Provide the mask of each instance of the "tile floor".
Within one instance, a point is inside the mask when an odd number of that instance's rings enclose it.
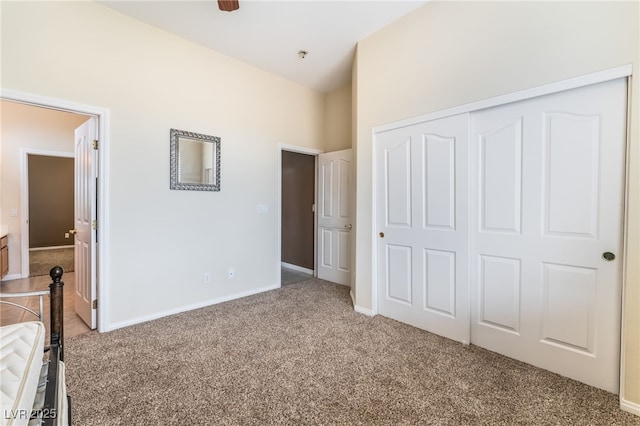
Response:
[[[313,275],[303,272],[288,268],[283,266],[281,269],[281,285],[291,284],[307,280],[313,278]]]
[[[68,272],[63,275],[64,289],[63,297],[64,301],[64,315],[63,319],[64,337],[67,338],[91,331],[89,328],[75,312],[74,305],[75,276],[73,272]],[[47,290],[52,279],[47,275],[40,276],[2,282],[0,288],[0,292],[24,292],[42,290]],[[2,303],[0,306],[0,325],[4,325],[22,321],[30,321],[38,319],[27,311]],[[27,306],[37,312],[39,304],[38,296],[28,298],[16,298],[8,299],[12,302]],[[49,313],[50,309],[48,295],[43,298],[44,316],[43,321],[48,330],[49,324]]]

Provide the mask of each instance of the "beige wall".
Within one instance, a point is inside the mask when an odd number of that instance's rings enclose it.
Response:
[[[326,136],[325,151],[328,152],[352,148],[352,88],[350,84],[333,91],[326,95],[325,117],[326,117]]]
[[[22,189],[21,174],[21,153],[23,149],[42,151],[48,151],[73,154],[74,148],[74,129],[87,120],[85,116],[41,108],[37,108],[13,102],[0,101],[0,153],[2,160],[0,167],[0,176],[2,184],[0,188],[0,212],[3,220],[2,224],[8,228],[9,236],[9,270],[7,278],[18,278],[22,276],[21,263],[21,243],[22,233],[21,220],[22,214],[21,207],[21,193]],[[10,214],[12,209],[17,209],[18,216],[13,218]]]
[[[325,96],[132,19],[92,2],[1,2],[2,87],[105,108],[110,111],[108,158],[109,227],[107,233],[110,282],[100,283],[107,294],[104,328],[113,328],[278,285],[277,232],[278,144],[296,145],[320,150],[324,148]],[[221,137],[221,192],[173,191],[169,189],[169,128],[174,128]],[[257,214],[257,204],[268,204],[268,214]],[[227,268],[235,268],[235,278],[227,278]],[[210,273],[211,283],[203,284],[203,273]]]
[[[29,236],[28,247],[33,248],[64,246],[73,246],[74,240],[69,230],[74,229],[74,170],[74,158],[43,155],[30,155],[28,157],[28,170]],[[49,265],[50,268],[56,265]]]
[[[631,63],[636,71],[640,69],[639,8],[638,2],[615,3],[611,2],[432,2],[358,43],[357,76],[353,84],[358,111],[356,124],[357,212],[356,304],[365,310],[372,308],[372,248],[374,231],[372,227],[372,127],[523,89]],[[629,158],[629,213],[626,282],[623,352],[625,358],[622,397],[635,404],[640,404],[640,274],[640,135],[637,109],[640,104],[640,85],[634,81],[631,102],[633,108]]]

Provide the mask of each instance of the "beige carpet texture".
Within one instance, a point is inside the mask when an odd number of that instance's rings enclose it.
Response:
[[[54,265],[61,266],[66,273],[74,271],[74,250],[73,246],[68,248],[63,248],[44,250],[29,250],[29,276],[32,277],[44,275],[48,276],[53,264]]]
[[[381,316],[371,318],[353,311],[348,288],[312,278],[268,292],[102,334],[94,332],[68,339],[65,349],[68,391],[72,398],[73,424],[83,425],[415,425],[640,425],[640,418],[620,410],[617,396],[474,346],[463,345]]]

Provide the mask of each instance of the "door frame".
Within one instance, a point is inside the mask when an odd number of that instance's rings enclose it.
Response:
[[[27,221],[29,220],[30,212],[29,200],[28,155],[35,155],[62,158],[75,158],[74,152],[54,151],[26,148],[21,148],[20,153],[21,187],[21,266],[21,278],[28,278],[30,274],[29,227]]]
[[[372,240],[371,249],[372,253],[371,272],[372,279],[371,288],[371,315],[378,315],[378,264],[376,231],[377,217],[376,204],[379,189],[376,184],[379,171],[376,166],[377,162],[377,135],[383,132],[455,115],[472,112],[511,103],[600,83],[620,78],[627,78],[627,122],[624,173],[625,177],[624,184],[622,231],[621,300],[620,333],[620,361],[619,368],[620,372],[619,397],[621,408],[626,407],[624,404],[625,354],[622,344],[624,333],[626,273],[628,242],[629,214],[629,191],[630,125],[629,115],[631,100],[629,87],[632,83],[633,68],[631,63],[617,67],[592,73],[502,95],[398,121],[372,128],[372,141],[373,145],[372,162],[372,217],[371,232]]]
[[[282,151],[288,151],[313,156],[315,162],[314,179],[316,183],[314,186],[314,205],[317,205],[317,156],[325,151],[312,148],[283,144],[278,144],[277,155],[277,182],[276,209],[277,227],[276,250],[276,285],[280,288],[282,279],[281,275],[282,237],[281,233],[282,231]],[[314,211],[314,270],[313,275],[317,277],[317,248],[315,242],[315,236],[317,232],[317,207]]]
[[[109,227],[109,217],[108,212],[110,203],[109,194],[109,166],[110,114],[109,109],[41,95],[32,93],[18,91],[10,89],[0,88],[0,99],[20,103],[27,105],[96,117],[97,121],[99,144],[98,167],[99,173],[97,195],[98,204],[96,214],[99,224],[96,234],[97,241],[96,246],[99,256],[95,252],[97,269],[96,273],[97,287],[97,297],[100,301],[97,311],[98,332],[109,331],[109,319],[108,315],[109,309],[108,288],[110,267],[109,246],[109,235],[106,231]],[[26,222],[22,221],[21,228],[25,227]],[[23,208],[23,219],[25,213]]]

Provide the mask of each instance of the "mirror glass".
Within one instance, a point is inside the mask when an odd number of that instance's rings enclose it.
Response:
[[[220,187],[220,138],[218,137],[183,131],[171,128],[170,134],[171,158],[170,185],[171,189],[184,190],[219,191]]]

